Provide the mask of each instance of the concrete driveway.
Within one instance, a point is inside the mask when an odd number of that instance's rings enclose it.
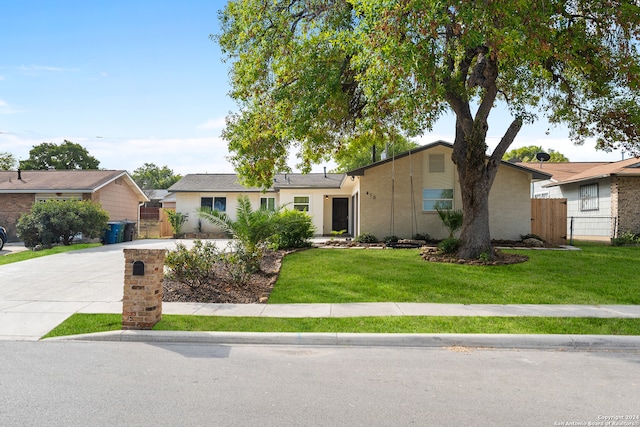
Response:
[[[0,266],[0,340],[37,340],[74,313],[121,313],[124,277],[124,248],[163,249],[174,249],[177,240],[169,239],[140,240],[47,256],[26,261]],[[222,248],[226,246],[227,240],[218,240],[218,247]],[[189,247],[193,241],[182,241]]]

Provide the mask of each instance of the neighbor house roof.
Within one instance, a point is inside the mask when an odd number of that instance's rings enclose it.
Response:
[[[167,190],[171,192],[260,192],[264,190],[260,187],[246,187],[239,183],[238,178],[236,174],[189,174],[184,177]],[[266,190],[272,192],[287,188],[340,188],[345,176],[344,174],[318,173],[303,174],[296,173],[292,174],[277,174],[274,178],[273,185]]]
[[[524,162],[520,163],[515,163],[528,168],[545,172],[551,174],[553,181],[563,181],[573,176],[600,165],[608,164],[605,162],[546,162],[541,164],[540,162]]]
[[[613,175],[624,176],[640,176],[640,158],[633,157],[625,160],[614,162],[573,163],[545,163],[542,169],[552,173],[552,182],[544,186],[546,187],[555,186],[608,177]],[[535,166],[531,163],[527,163],[526,167],[532,168]]]
[[[360,176],[364,175],[366,170],[408,156],[411,154],[415,154],[438,146],[441,146],[453,149],[453,144],[440,140],[438,141],[418,147],[416,148],[389,158],[384,159],[360,168],[347,172],[347,176]],[[501,164],[507,167],[513,168],[524,172],[532,174],[532,179],[537,180],[544,180],[549,179],[551,175],[543,171],[537,171],[533,169],[527,168],[518,164],[513,164],[502,160]]]
[[[141,201],[149,201],[142,191],[136,184],[127,172],[123,170],[27,170],[23,171],[0,171],[0,193],[92,193],[121,177],[131,187]]]

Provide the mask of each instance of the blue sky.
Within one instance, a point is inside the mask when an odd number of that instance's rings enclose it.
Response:
[[[238,108],[228,96],[228,64],[222,63],[220,49],[208,36],[218,32],[218,13],[226,2],[219,0],[144,0],[74,1],[21,0],[3,2],[0,11],[0,152],[9,152],[19,159],[25,159],[33,146],[44,142],[61,143],[66,139],[82,145],[101,162],[101,168],[134,170],[146,163],[164,164],[179,174],[233,172],[232,166],[226,161],[226,143],[220,138],[225,116]],[[524,127],[511,148],[534,144],[560,151],[574,161],[620,160],[622,154],[597,152],[591,146],[575,147],[568,141],[566,129],[557,129],[547,136],[544,122]],[[438,123],[433,132],[422,137],[421,142],[426,143],[441,139],[452,142],[454,133],[452,118],[445,118]],[[510,119],[498,111],[491,119],[488,143],[497,144]]]

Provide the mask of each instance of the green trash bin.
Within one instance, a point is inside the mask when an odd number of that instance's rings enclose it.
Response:
[[[112,243],[121,243],[123,242],[124,230],[124,224],[121,222],[115,222],[113,223],[112,224],[112,230],[114,237],[114,242]]]

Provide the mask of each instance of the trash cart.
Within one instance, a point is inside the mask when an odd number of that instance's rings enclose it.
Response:
[[[129,242],[133,241],[134,236],[135,232],[135,228],[136,222],[125,221],[123,222],[124,226],[124,236],[123,241],[125,242]]]

